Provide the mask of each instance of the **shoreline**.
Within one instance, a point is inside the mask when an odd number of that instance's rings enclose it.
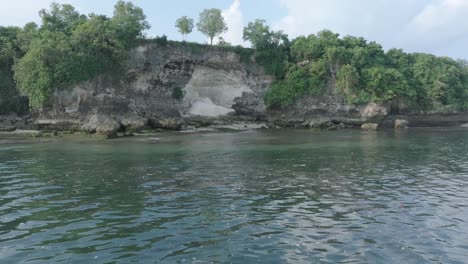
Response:
[[[160,135],[166,133],[184,135],[211,133],[230,133],[252,131],[307,130],[314,132],[328,132],[341,130],[382,132],[429,129],[452,129],[456,130],[461,129],[463,130],[468,129],[468,123],[461,123],[456,125],[438,126],[411,126],[408,122],[405,126],[399,127],[386,127],[379,124],[366,123],[361,126],[353,126],[342,123],[337,125],[333,121],[327,120],[329,127],[312,127],[304,122],[298,125],[280,126],[267,122],[262,121],[258,122],[241,122],[221,123],[195,127],[195,126],[186,125],[177,130],[145,127],[137,131],[120,131],[110,134],[90,133],[85,131],[62,129],[17,129],[9,131],[0,131],[0,138],[3,136],[17,136],[23,138],[54,138],[71,136],[75,136],[87,138],[104,139],[110,139],[145,136]]]

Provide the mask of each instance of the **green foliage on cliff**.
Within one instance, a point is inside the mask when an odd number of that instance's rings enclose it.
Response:
[[[281,47],[275,40],[275,35],[265,24],[265,20],[258,20],[249,24],[244,30],[244,39],[250,41],[256,50],[257,61],[267,69],[276,68],[282,70],[273,73],[277,78],[272,88],[268,92],[265,99],[268,106],[286,107],[292,105],[300,98],[306,95],[324,95],[335,90],[349,104],[364,104],[370,102],[391,102],[403,99],[413,110],[432,110],[443,111],[467,109],[468,89],[468,68],[466,62],[461,62],[448,58],[419,53],[409,54],[397,49],[392,49],[385,52],[380,45],[374,42],[368,42],[362,38],[347,36],[342,38],[337,34],[327,30],[306,37],[302,36],[293,40],[288,48]],[[267,54],[268,60],[263,60],[262,54]],[[280,56],[271,55],[282,53],[281,60],[276,60]],[[288,39],[283,39],[281,43],[289,43]]]
[[[26,97],[19,96],[18,93],[13,76],[13,70],[12,68],[15,62],[23,53],[20,47],[21,40],[21,29],[16,27],[0,27],[0,114],[16,113],[21,114],[28,112],[28,101]]]
[[[244,28],[243,35],[243,39],[251,42],[255,50],[255,56],[256,62],[260,64],[264,67],[267,74],[273,75],[277,78],[282,80],[288,71],[287,67],[290,43],[289,42],[288,36],[281,31],[274,31],[270,29],[265,20],[258,20],[249,23],[247,27]]]
[[[142,32],[149,27],[141,8],[137,7],[130,3],[118,1],[115,7],[113,16],[109,18],[105,16],[92,14],[88,16],[80,14],[70,5],[53,3],[49,10],[40,10],[40,16],[43,23],[39,27],[33,24],[28,24],[22,29],[18,30],[16,48],[25,56],[17,56],[13,58],[14,64],[0,63],[0,65],[13,70],[17,88],[27,96],[32,107],[39,107],[46,103],[53,92],[77,82],[90,79],[102,73],[117,71],[124,60],[129,49],[135,45],[137,39],[142,38]],[[10,71],[9,77],[13,76]],[[1,37],[5,35],[0,32]]]
[[[20,55],[20,51],[18,45],[18,35],[21,30],[20,28],[12,27],[0,27],[0,99],[15,95],[16,92],[14,83],[12,67],[15,61]]]

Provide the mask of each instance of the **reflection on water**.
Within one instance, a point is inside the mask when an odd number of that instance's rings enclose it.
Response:
[[[0,143],[0,259],[5,263],[125,263],[136,261],[147,263],[207,263],[211,262],[256,263],[334,263],[339,262],[354,263],[464,263],[468,257],[468,130],[414,130],[395,132],[375,132],[342,131],[321,133],[297,130],[282,130],[215,134],[161,134],[155,137],[139,137],[106,141],[83,139],[53,139],[42,142],[19,139],[2,139]]]

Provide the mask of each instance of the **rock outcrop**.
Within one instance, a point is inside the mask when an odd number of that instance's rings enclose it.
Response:
[[[361,126],[362,131],[363,130],[368,131],[376,131],[378,128],[379,124],[375,123],[366,123]]]
[[[43,129],[64,129],[68,125],[70,130],[79,130],[104,134],[115,134],[117,130],[138,131],[146,127],[160,129],[180,130],[187,125],[187,120],[197,116],[204,118],[235,117],[237,112],[242,115],[260,116],[265,114],[266,108],[263,102],[263,98],[272,81],[271,77],[264,74],[261,67],[252,62],[242,62],[238,54],[213,47],[200,46],[201,50],[195,49],[190,45],[183,44],[162,46],[151,42],[132,50],[123,73],[102,75],[94,79],[57,92],[53,96],[52,105],[43,108],[38,114],[39,126]]]
[[[107,115],[97,114],[90,117],[87,123],[83,125],[82,130],[87,132],[90,133],[96,133],[96,134],[108,137],[114,137],[118,134],[117,133],[121,128],[121,124],[115,119]]]
[[[396,121],[395,119],[395,123],[394,125],[395,129],[404,129],[408,128],[409,124],[410,123],[406,120],[402,119],[397,119]]]
[[[154,43],[147,43],[131,51],[125,67],[121,72],[107,74],[54,93],[51,105],[45,107],[36,113],[33,119],[20,119],[13,122],[0,120],[0,130],[7,131],[27,126],[33,128],[49,130],[71,130],[113,136],[120,132],[138,132],[145,128],[179,130],[192,127],[197,129],[207,126],[228,126],[233,123],[240,124],[246,122],[267,123],[267,127],[290,127],[333,130],[348,127],[361,128],[367,130],[402,128],[408,126],[458,126],[468,123],[468,115],[464,113],[438,114],[430,113],[408,113],[402,105],[370,103],[366,105],[356,106],[347,104],[337,91],[333,81],[322,96],[305,96],[289,107],[282,109],[267,109],[264,98],[273,81],[272,77],[265,74],[261,66],[257,65],[253,58],[247,59],[234,52],[212,47],[199,46],[195,48],[189,44],[170,44],[162,46]]]

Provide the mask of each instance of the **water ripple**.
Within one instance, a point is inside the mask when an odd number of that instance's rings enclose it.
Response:
[[[288,131],[191,135],[163,134],[157,143],[147,144],[145,138],[98,142],[39,142],[0,146],[0,258],[8,263],[109,263],[113,262],[172,263],[258,263],[464,263],[468,257],[468,211],[468,193],[468,136],[465,131],[422,131],[400,133],[365,133],[344,131],[312,134],[308,131]]]

